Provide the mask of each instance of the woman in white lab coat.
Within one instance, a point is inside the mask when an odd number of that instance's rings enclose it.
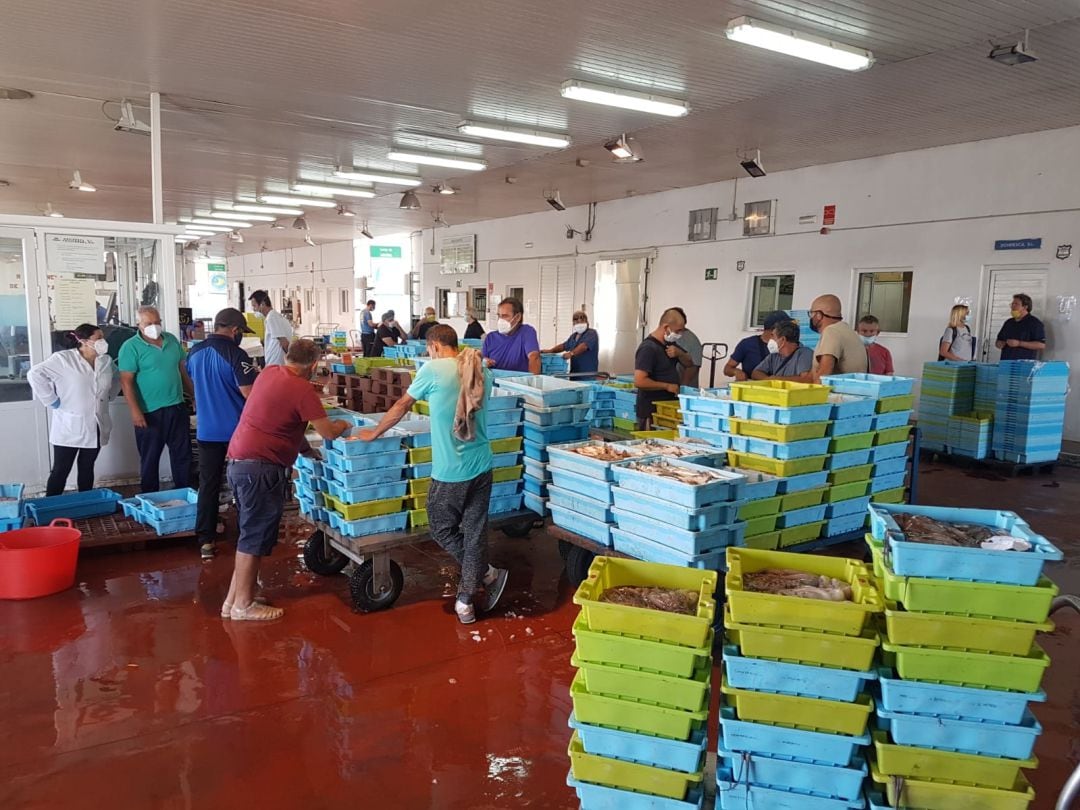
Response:
[[[94,465],[101,447],[108,443],[112,425],[109,410],[109,401],[116,393],[114,365],[101,329],[96,325],[82,324],[69,334],[69,342],[74,343],[74,348],[56,352],[44,361],[31,368],[27,376],[36,399],[53,410],[50,431],[50,441],[53,446],[53,466],[48,480],[46,495],[62,494],[73,464],[77,461],[77,482],[79,491],[91,490],[94,485]]]

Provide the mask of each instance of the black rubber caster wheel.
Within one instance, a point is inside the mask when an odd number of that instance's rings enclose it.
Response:
[[[504,535],[511,538],[527,538],[532,530],[534,523],[534,519],[530,518],[526,518],[516,522],[504,525],[501,529]]]
[[[366,560],[362,565],[358,566],[350,578],[350,590],[353,603],[356,608],[365,612],[373,612],[387,609],[393,605],[399,597],[403,589],[404,579],[402,570],[396,563],[391,560],[389,566],[391,585],[387,592],[380,594],[376,593],[374,586],[374,568],[372,560]]]
[[[577,546],[572,546],[565,560],[565,569],[568,580],[576,587],[588,576],[589,568],[595,556],[592,552]]]
[[[570,552],[574,547],[573,545],[563,540],[558,540],[558,549],[560,556],[563,560],[565,562]]]
[[[323,576],[330,576],[338,574],[345,568],[349,561],[347,557],[331,547],[328,551],[322,531],[316,531],[311,536],[303,548],[303,557],[306,567],[314,573]]]

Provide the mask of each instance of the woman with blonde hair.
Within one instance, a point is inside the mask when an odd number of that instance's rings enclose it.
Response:
[[[966,304],[958,304],[953,306],[950,315],[949,325],[943,334],[940,341],[938,360],[948,360],[960,362],[969,362],[975,360],[975,340],[966,322],[970,310]]]

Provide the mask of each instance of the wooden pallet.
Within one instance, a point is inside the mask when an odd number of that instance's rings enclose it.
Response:
[[[194,531],[160,536],[149,526],[140,523],[119,513],[110,515],[74,520],[75,528],[82,532],[80,548],[97,548],[123,546],[130,546],[134,549],[144,548],[147,542],[165,540],[188,538],[196,536]]]
[[[937,450],[924,448],[921,455],[924,460],[945,462],[963,467],[981,469],[1012,477],[1042,475],[1049,475],[1054,473],[1057,461],[1026,463],[1017,463],[991,458],[979,459]]]

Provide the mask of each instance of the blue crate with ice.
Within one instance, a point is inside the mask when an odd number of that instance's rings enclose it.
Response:
[[[367,455],[383,455],[400,449],[407,435],[395,429],[390,429],[379,438],[369,441],[364,441],[356,437],[347,437],[324,441],[324,448],[350,458]]]
[[[408,522],[409,512],[403,512],[349,521],[336,512],[330,512],[331,526],[344,535],[350,537],[359,537],[405,530]]]
[[[354,460],[334,455],[328,455],[324,477],[315,481],[321,488],[325,486],[325,491],[329,491],[329,484],[331,480],[345,487],[360,487],[397,481],[403,479],[406,468],[403,455],[401,463],[395,466],[384,466],[371,469],[342,469],[338,465],[352,466]]]
[[[829,395],[828,406],[820,406],[829,408],[830,415],[826,419],[840,420],[857,418],[874,415],[876,406],[876,400],[858,395],[835,393]]]
[[[523,508],[529,510],[542,517],[547,517],[549,513],[547,497],[538,496],[526,489],[522,496],[523,504]]]
[[[957,720],[940,717],[889,712],[880,708],[876,711],[878,726],[889,733],[896,744],[985,756],[1024,760],[1031,758],[1036,739],[1042,732],[1042,726],[1029,709],[1025,709],[1021,724],[1004,724],[985,721]]]
[[[903,410],[874,415],[871,430],[878,431],[896,427],[902,427],[910,422],[912,414],[912,410]]]
[[[711,415],[723,418],[729,417],[733,414],[734,402],[730,399],[730,389],[725,388],[721,389],[688,389],[693,393],[680,393],[679,398],[681,410],[685,419],[687,414],[706,415]]]
[[[870,496],[865,496],[833,502],[826,505],[825,519],[831,519],[856,514],[865,519],[867,511],[871,500]]]
[[[825,486],[828,482],[829,473],[827,470],[778,478],[777,494],[791,494]]]
[[[552,504],[549,499],[548,507],[555,525],[582,536],[604,546],[611,546],[610,525],[605,522],[593,520],[573,511]]]
[[[633,558],[650,562],[709,570],[722,571],[726,570],[724,548],[696,555],[683,553],[671,547],[622,529],[613,526],[610,528],[611,544],[615,550]]]
[[[860,512],[828,518],[822,528],[822,537],[830,538],[857,532],[861,533],[865,526],[867,520],[865,512]]]
[[[702,728],[694,731],[689,740],[683,741],[582,723],[577,720],[572,711],[567,725],[577,731],[585,751],[594,755],[639,763],[655,767],[691,773],[701,771],[704,765],[707,740],[706,729]]]
[[[611,489],[614,506],[628,512],[633,511],[653,520],[668,524],[672,527],[689,531],[699,531],[735,524],[738,520],[738,511],[746,501],[742,500],[717,503],[696,509],[682,507],[664,500],[651,497],[638,492],[629,491],[616,486]]]
[[[726,501],[741,500],[746,477],[726,470],[718,470],[676,459],[658,458],[648,458],[615,463],[613,467],[614,480],[620,487],[674,503],[692,509]]]
[[[777,528],[781,529],[804,525],[821,521],[825,518],[825,513],[828,505],[822,503],[821,505],[806,507],[789,511],[779,515],[777,523]]]
[[[717,451],[723,451],[731,448],[733,438],[742,438],[740,437],[734,437],[727,433],[694,428],[681,424],[678,429],[680,438],[688,440],[692,440],[707,443],[709,446]]]
[[[851,417],[834,420],[830,425],[827,436],[835,437],[839,437],[863,433],[871,431],[875,417],[871,416],[861,416],[859,417]]]
[[[899,576],[970,581],[1026,586],[1034,586],[1043,574],[1044,563],[1061,561],[1064,556],[1049,540],[1033,531],[1016,513],[1009,511],[909,505],[873,504],[870,509],[872,534],[876,539],[885,541],[886,557],[893,572]],[[913,517],[928,518],[936,523],[907,523]],[[946,541],[968,545],[941,545]]]
[[[530,405],[525,405],[523,409],[525,423],[542,427],[548,427],[556,425],[579,425],[589,422],[589,412],[592,407],[589,403],[576,405],[558,406],[547,408],[540,408]]]
[[[871,461],[873,451],[870,449],[861,449],[855,450],[845,451],[833,454],[826,460],[826,468],[829,470],[837,470],[860,466],[867,464]]]
[[[743,656],[736,644],[726,644],[723,649],[723,661],[727,684],[736,688],[836,701],[854,702],[860,694],[866,691],[869,682],[878,680],[877,670],[858,671],[793,663]]]
[[[830,438],[804,440],[791,442],[776,442],[753,437],[737,436],[731,436],[731,448],[737,451],[776,459],[785,460],[804,458],[823,455],[829,453]]]
[[[1029,703],[1047,701],[1044,690],[1028,693],[959,686],[901,679],[890,669],[882,668],[878,670],[880,689],[879,708],[894,713],[1014,725],[1023,724]]]
[[[668,547],[681,554],[695,556],[709,553],[729,546],[740,545],[745,535],[745,523],[741,522],[707,528],[700,530],[688,530],[675,527],[664,521],[642,516],[635,511],[628,511],[618,508],[613,508],[614,523],[622,530]]]
[[[906,482],[906,471],[903,469],[899,472],[882,475],[875,474],[871,481],[871,493],[875,494],[904,486]]]
[[[542,375],[528,375],[496,379],[496,385],[502,390],[520,396],[524,403],[538,407],[547,408],[562,405],[574,405],[586,402],[591,385]]]
[[[589,424],[571,425],[556,425],[548,427],[541,427],[528,423],[524,423],[524,436],[526,440],[546,446],[554,444],[587,440],[590,428]]]
[[[613,501],[611,482],[597,478],[584,475],[550,464],[548,470],[551,476],[552,484],[566,491],[577,493],[585,497],[610,505]]]
[[[818,422],[832,420],[833,407],[828,404],[785,407],[736,400],[733,404],[732,416],[739,419],[764,422],[783,425],[802,424],[810,422]]]
[[[76,492],[31,499],[24,499],[22,508],[25,516],[30,518],[36,526],[47,526],[56,518],[78,519],[113,514],[117,511],[117,503],[123,498],[120,494],[110,489],[98,488],[82,492]]]
[[[877,399],[912,394],[914,386],[914,379],[900,376],[863,373],[847,373],[823,376],[820,383],[831,387],[835,393],[861,396]]]
[[[739,720],[733,707],[720,705],[720,722],[722,746],[726,751],[755,753],[763,755],[806,759],[808,752],[812,752],[814,762],[848,767],[856,758],[858,749],[870,745],[871,739],[869,732],[856,737]]]
[[[718,789],[736,785],[768,786],[780,790],[788,790],[808,795],[813,798],[822,798],[846,801],[858,801],[862,794],[863,783],[868,771],[866,763],[862,756],[856,755],[849,767],[819,764],[806,757],[798,759],[743,753],[733,753],[718,747]]]
[[[604,523],[614,523],[610,501],[598,500],[565,488],[552,484],[548,489],[549,504],[566,510],[575,512],[589,519]]]
[[[571,773],[567,778],[567,785],[575,791],[581,810],[703,810],[704,791],[700,788],[689,791],[682,800],[609,787],[575,780]]]

